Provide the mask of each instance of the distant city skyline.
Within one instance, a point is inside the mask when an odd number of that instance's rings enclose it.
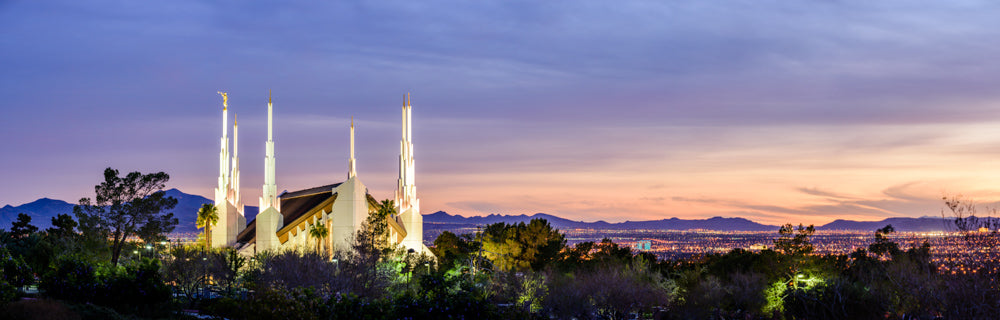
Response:
[[[986,204],[1000,201],[1000,84],[999,4],[983,1],[913,4],[905,1],[668,3],[653,1],[579,2],[462,2],[224,3],[193,1],[147,3],[54,1],[0,3],[0,57],[5,67],[0,76],[0,150],[0,205],[20,205],[45,196],[72,202],[92,195],[104,168],[171,174],[167,187],[210,197],[216,184],[221,100],[216,91],[229,92],[229,112],[239,114],[243,202],[255,205],[262,189],[268,89],[273,92],[278,190],[292,191],[347,179],[350,117],[355,118],[357,174],[377,199],[392,198],[396,186],[400,107],[407,92],[412,94],[417,193],[424,213],[440,211],[464,215],[547,213],[574,220],[614,222],[671,218],[745,217],[766,224],[824,224],[836,219],[879,220],[888,217],[940,216],[943,196],[960,194]]]

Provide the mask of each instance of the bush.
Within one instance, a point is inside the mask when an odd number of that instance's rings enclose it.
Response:
[[[80,303],[89,303],[109,307],[123,313],[145,316],[168,316],[173,310],[170,288],[163,281],[159,272],[159,261],[147,259],[140,263],[122,268],[108,267],[98,271],[89,263],[73,258],[62,258],[56,261],[55,268],[44,276],[39,286],[47,297]]]
[[[784,300],[786,314],[792,319],[873,319],[884,318],[887,310],[883,307],[863,284],[846,280],[840,277],[820,282],[812,287],[803,287],[789,290]]]
[[[611,265],[590,270],[583,270],[574,275],[554,275],[548,284],[549,291],[544,303],[546,312],[560,318],[589,318],[595,315],[602,318],[620,318],[635,314],[651,313],[654,307],[671,306],[677,294],[677,286],[673,280],[664,279],[658,272],[650,270],[645,262],[638,260],[628,265]]]
[[[68,257],[57,260],[53,269],[43,275],[38,288],[43,291],[45,295],[52,298],[77,302],[93,302],[97,296],[98,288],[102,285],[97,278],[95,269],[92,265],[80,260]]]
[[[0,302],[12,301],[21,295],[19,288],[30,284],[34,282],[34,278],[31,268],[21,259],[12,255],[4,249],[0,248]]]
[[[247,319],[251,318],[263,320],[272,319],[325,319],[329,317],[329,312],[326,306],[327,299],[319,295],[313,287],[295,287],[289,288],[276,286],[257,290],[244,305],[242,310],[229,310],[241,313],[233,315],[220,315],[228,318]]]

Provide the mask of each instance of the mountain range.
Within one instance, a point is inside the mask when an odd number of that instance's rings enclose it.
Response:
[[[679,230],[750,231],[777,231],[779,226],[762,224],[743,218],[731,218],[717,217],[706,219],[680,219],[675,217],[668,219],[611,223],[603,221],[590,222],[576,221],[542,213],[531,215],[497,215],[464,217],[460,215],[451,215],[442,211],[424,215],[425,229],[448,229],[490,224],[499,222],[510,223],[528,222],[533,219],[540,218],[547,220],[553,227],[561,229],[644,230]],[[900,217],[874,221],[837,220],[821,226],[817,226],[817,230],[844,230],[873,231],[891,223],[898,232],[929,232],[955,229],[952,220],[938,217],[904,218]],[[42,198],[35,201],[17,206],[6,205],[0,209],[0,228],[9,229],[19,213],[25,213],[32,217],[32,224],[42,229],[50,227],[52,218],[59,214],[72,214],[74,204],[65,201],[46,198]],[[195,223],[198,209],[205,203],[214,203],[210,199],[197,195],[184,193],[177,189],[166,190],[167,195],[178,199],[177,205],[172,211],[180,222],[174,231],[180,233],[198,232]],[[258,208],[254,206],[245,206],[245,214],[249,223],[258,213]]]
[[[628,221],[617,223],[611,223],[603,221],[591,222],[574,221],[551,215],[540,213],[533,215],[496,215],[465,217],[458,215],[451,215],[441,211],[424,216],[425,229],[450,229],[458,227],[472,227],[500,222],[509,223],[526,223],[533,219],[538,218],[546,219],[554,228],[563,229],[639,230],[670,230],[674,231],[697,230],[728,231],[777,231],[779,226],[762,224],[743,218],[733,218],[715,217],[707,219],[680,219],[675,217],[668,219],[640,221]],[[891,223],[898,232],[929,232],[949,230],[954,230],[954,224],[951,220],[938,217],[909,218],[901,217],[874,221],[836,220],[830,223],[816,227],[817,230],[838,231],[874,231]]]
[[[20,213],[24,213],[32,217],[31,224],[43,230],[51,226],[51,219],[59,214],[68,214],[76,219],[73,213],[74,204],[65,201],[46,198],[42,198],[35,201],[17,206],[6,205],[0,209],[0,228],[9,229]],[[180,222],[173,232],[182,233],[199,232],[195,225],[197,217],[197,212],[204,203],[214,203],[214,201],[198,195],[184,193],[175,188],[164,191],[167,195],[178,200],[177,205],[171,210]],[[255,206],[245,206],[244,211],[249,223],[256,215],[259,209]]]

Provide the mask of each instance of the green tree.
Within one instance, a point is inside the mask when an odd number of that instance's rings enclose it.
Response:
[[[219,218],[217,208],[213,205],[207,203],[202,205],[197,214],[196,224],[198,228],[203,228],[205,231],[205,247],[207,250],[210,246],[211,240],[211,228],[218,222]]]
[[[80,225],[80,229],[85,237],[93,239],[110,239],[111,259],[112,265],[117,265],[122,251],[129,237],[137,235],[141,229],[145,235],[168,233],[178,222],[172,213],[162,213],[175,207],[178,201],[161,191],[170,177],[164,172],[145,174],[135,171],[120,178],[118,170],[107,168],[104,172],[104,182],[95,186],[95,197],[93,201],[89,198],[82,198],[74,210]]]
[[[30,234],[34,233],[39,229],[35,226],[31,225],[32,218],[28,215],[23,213],[18,213],[17,220],[13,222],[10,232],[13,238],[22,238],[27,236]]]
[[[786,224],[779,229],[779,237],[773,241],[776,249],[786,254],[795,255],[806,255],[812,253],[814,247],[810,241],[811,236],[815,233],[815,229],[813,225],[805,227],[801,224],[796,228],[791,224]]]
[[[463,234],[461,237],[449,231],[444,231],[434,240],[434,247],[430,249],[438,259],[440,266],[449,269],[456,263],[463,260],[468,259],[473,250],[474,244],[470,234]]]
[[[524,271],[530,269],[539,270],[558,257],[559,253],[565,246],[566,241],[564,236],[544,219],[534,219],[527,224],[521,223],[516,224],[496,223],[487,226],[480,235],[485,255],[501,270],[511,270]]]
[[[51,228],[46,229],[46,233],[57,238],[64,239],[77,235],[75,229],[78,224],[69,214],[59,214],[55,217],[51,218],[52,226]]]
[[[316,223],[311,227],[309,231],[309,235],[315,239],[316,239],[316,252],[319,253],[321,252],[321,245],[323,241],[329,234],[329,230],[326,226],[321,223]]]
[[[390,249],[388,244],[389,228],[387,221],[387,219],[392,219],[398,214],[393,200],[385,199],[377,206],[377,210],[367,218],[373,249],[385,252]]]

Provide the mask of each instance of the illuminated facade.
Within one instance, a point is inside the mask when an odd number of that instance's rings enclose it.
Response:
[[[346,249],[354,235],[378,205],[376,199],[367,192],[367,188],[357,175],[354,152],[354,124],[352,119],[350,130],[350,148],[347,177],[345,181],[277,195],[275,148],[273,138],[273,106],[270,96],[268,103],[268,135],[265,145],[265,166],[263,191],[259,201],[260,212],[254,220],[246,224],[239,192],[239,161],[235,146],[237,131],[235,124],[233,154],[230,160],[226,125],[228,105],[224,94],[222,150],[220,154],[220,169],[219,186],[216,190],[216,203],[220,216],[219,222],[213,230],[212,247],[233,246],[246,254],[271,250],[294,250],[315,248],[317,240],[310,235],[310,230],[317,225],[324,227],[329,231],[329,236],[319,240],[323,248]],[[418,252],[430,252],[422,242],[422,217],[419,211],[419,201],[415,193],[411,126],[409,96],[403,104],[403,136],[401,144],[398,186],[395,197],[398,214],[387,218],[389,229],[390,242]]]
[[[236,234],[244,229],[246,223],[244,212],[244,206],[241,200],[239,189],[239,176],[240,178],[238,151],[238,123],[234,119],[233,150],[231,160],[229,156],[228,125],[228,97],[226,93],[219,92],[223,98],[223,111],[222,132],[220,156],[220,171],[217,186],[215,190],[215,205],[219,218],[212,231],[210,242],[213,247],[230,246],[236,243]]]

